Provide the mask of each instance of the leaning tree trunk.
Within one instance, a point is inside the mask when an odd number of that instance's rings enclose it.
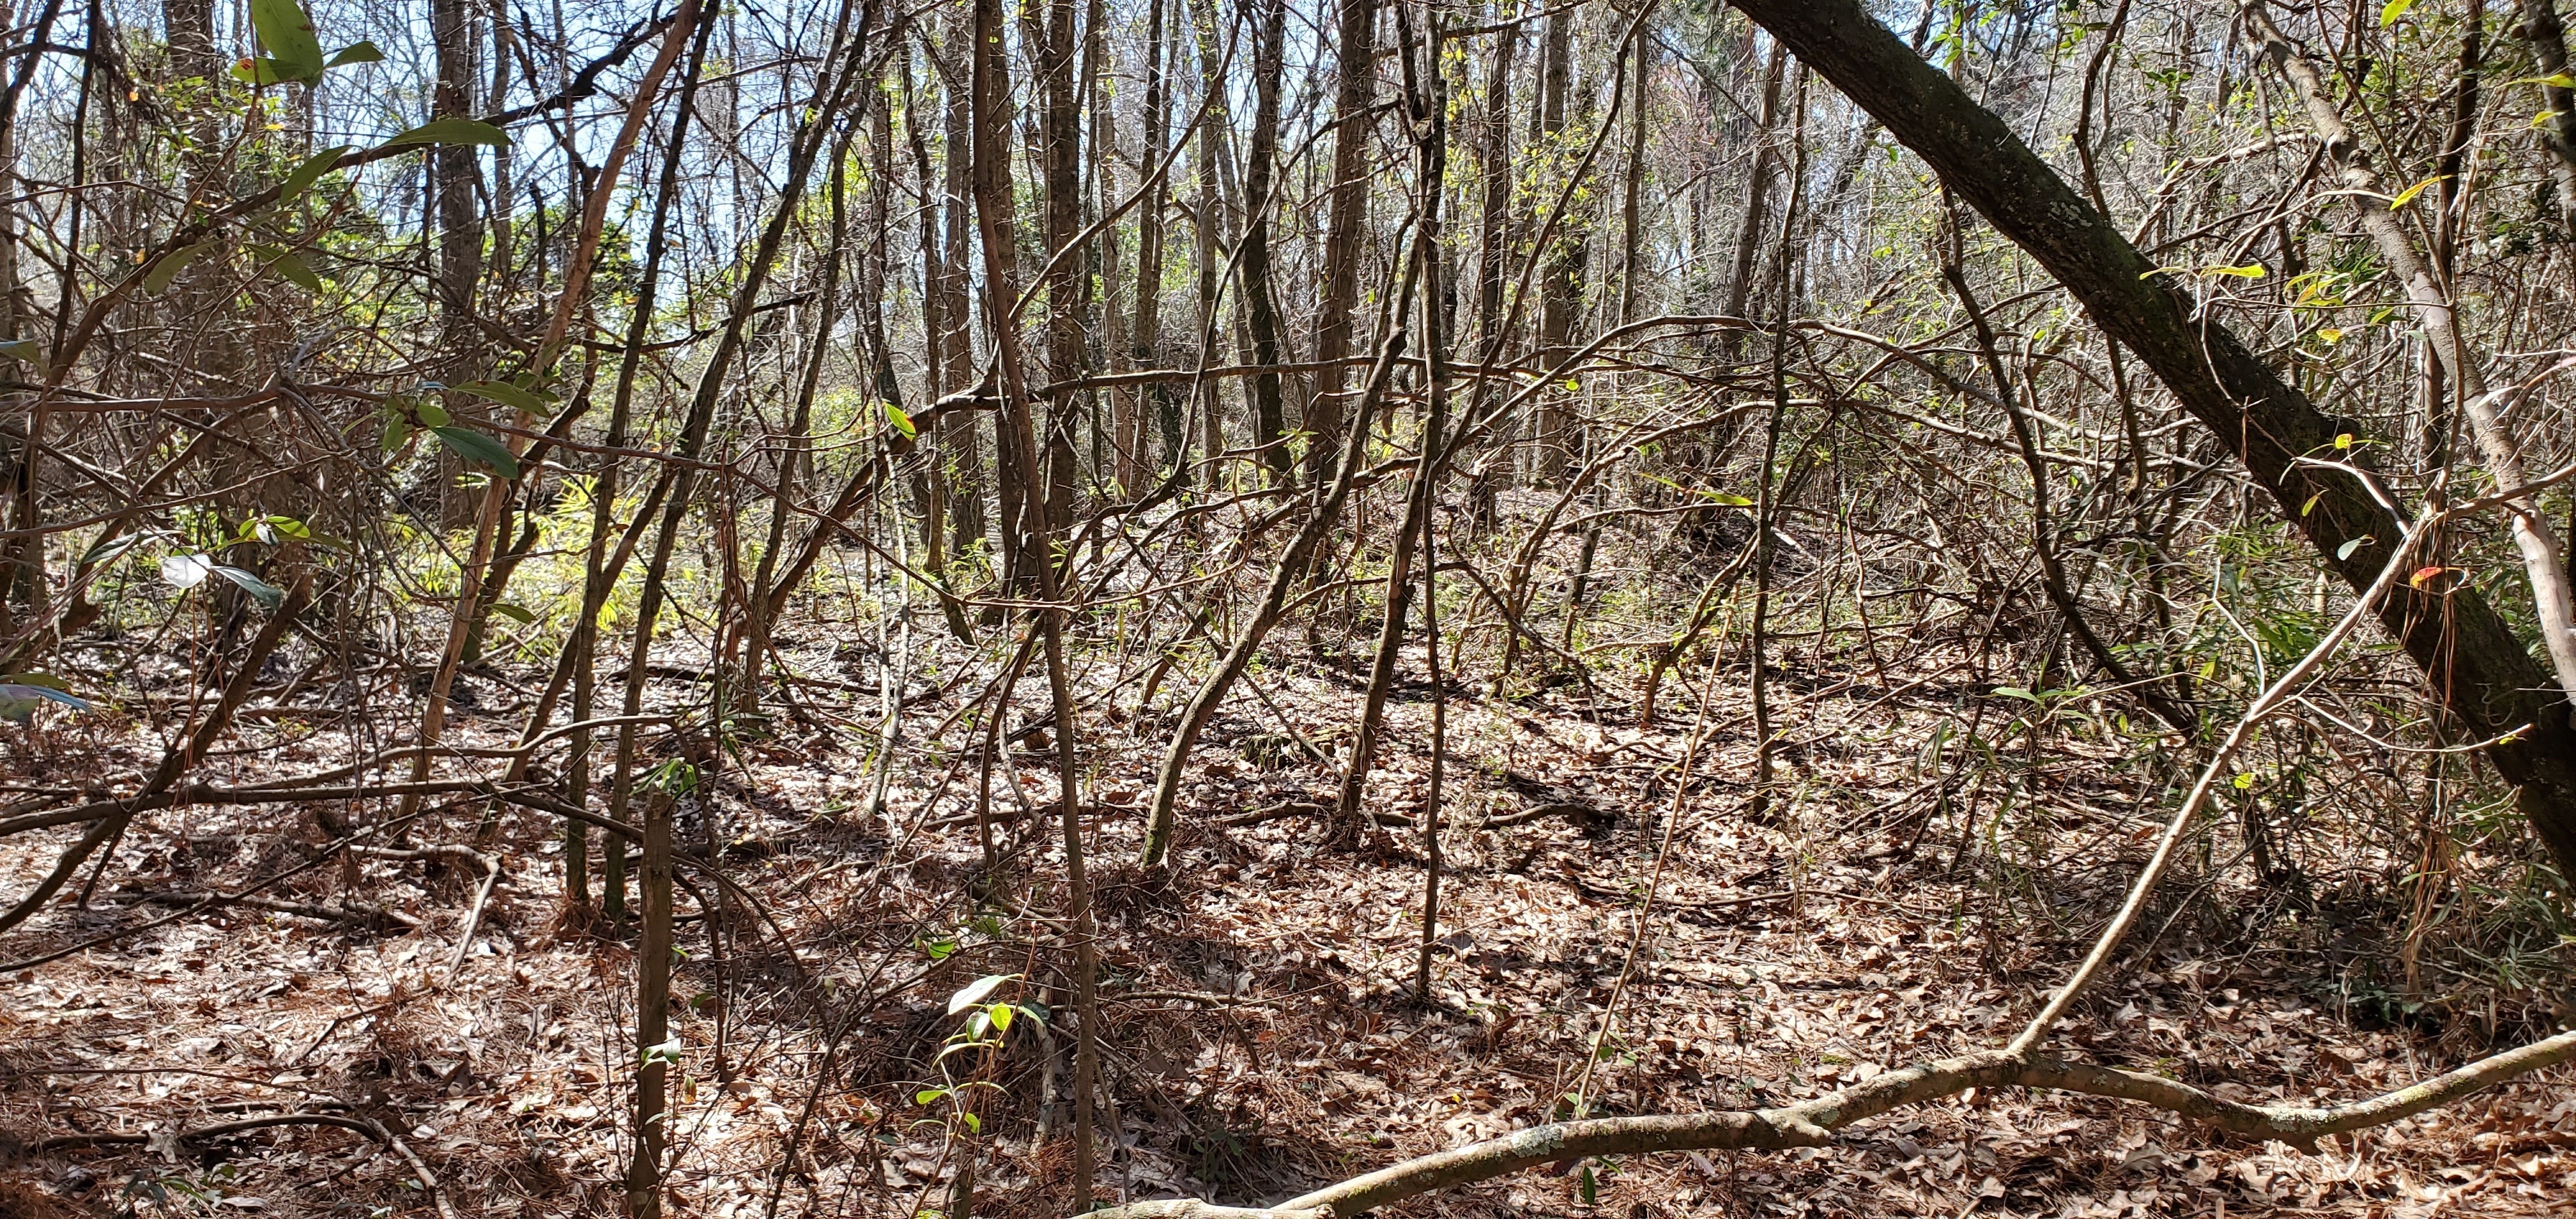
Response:
[[[2227,444],[2335,572],[2356,590],[2367,588],[2390,560],[2399,533],[2389,511],[2348,474],[2299,463],[2353,429],[2326,416],[2164,275],[1995,115],[1910,51],[1854,0],[1731,0],[1874,117],[2081,301],[2096,324],[2147,362],[2192,416]],[[2488,737],[2524,729],[2484,751],[2504,777],[2519,786],[2518,806],[2552,852],[2563,875],[2576,876],[2576,735],[2567,698],[2503,617],[2472,589],[2426,590],[2403,582],[2379,605],[2378,618],[2422,668],[2436,697],[2473,732]]]

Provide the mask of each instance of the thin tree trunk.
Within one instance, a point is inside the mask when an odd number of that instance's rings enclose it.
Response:
[[[1220,78],[1214,0],[1201,0],[1192,13],[1204,116],[1196,133],[1198,189],[1194,225],[1195,259],[1198,283],[1198,328],[1201,341],[1200,364],[1221,363],[1225,345],[1217,307],[1221,289],[1219,252],[1226,244],[1221,233],[1224,220],[1220,197],[1218,141],[1233,121]],[[1222,392],[1214,386],[1202,386],[1203,459],[1212,487],[1222,478],[1225,451]]]
[[[1165,213],[1169,203],[1169,177],[1163,166],[1167,158],[1170,98],[1165,70],[1171,61],[1166,50],[1166,0],[1149,0],[1142,138],[1138,147],[1149,175],[1138,219],[1138,245],[1134,316],[1130,330],[1131,358],[1137,367],[1155,367],[1160,339],[1160,302],[1164,269]],[[1139,390],[1138,411],[1151,402],[1166,460],[1177,458],[1181,449],[1179,406],[1167,387],[1158,384]],[[1146,458],[1143,426],[1140,420],[1134,439],[1139,476],[1160,468]]]
[[[1334,144],[1329,202],[1330,214],[1323,252],[1323,287],[1316,327],[1316,361],[1320,364],[1306,416],[1310,478],[1319,485],[1330,480],[1341,426],[1341,402],[1346,383],[1344,363],[1354,344],[1353,324],[1369,205],[1369,153],[1374,131],[1377,0],[1336,0],[1339,16]]]
[[[657,1219],[662,1213],[662,1171],[668,1149],[667,1074],[678,1048],[669,1033],[670,997],[673,949],[673,797],[666,791],[655,791],[647,801],[642,818],[642,863],[639,879],[643,909],[642,935],[636,951],[637,995],[635,1147],[626,1178],[626,1213],[634,1219]]]
[[[1418,1003],[1432,1003],[1431,965],[1437,934],[1443,861],[1440,835],[1446,747],[1446,703],[1437,594],[1437,519],[1439,468],[1432,456],[1443,451],[1446,426],[1448,359],[1448,311],[1447,272],[1439,257],[1442,226],[1440,204],[1446,176],[1448,96],[1442,62],[1442,19],[1436,10],[1426,10],[1426,31],[1420,47],[1407,45],[1407,59],[1426,48],[1423,65],[1411,74],[1407,96],[1415,101],[1414,124],[1427,130],[1422,140],[1423,221],[1416,237],[1426,280],[1421,302],[1424,413],[1418,474],[1425,485],[1425,509],[1415,522],[1420,531],[1426,664],[1433,695],[1427,783],[1419,821],[1426,861],[1422,923],[1416,959],[1415,996]],[[1412,43],[1407,14],[1398,14]]]
[[[1540,293],[1540,361],[1552,383],[1562,381],[1562,363],[1571,353],[1569,342],[1580,303],[1581,283],[1591,227],[1584,223],[1562,224],[1542,255]],[[1542,157],[1561,164],[1569,153],[1561,146],[1572,74],[1574,6],[1558,6],[1547,19],[1542,54],[1537,129]],[[1570,412],[1556,387],[1541,395],[1531,420],[1535,479],[1546,486],[1560,482],[1581,441],[1571,434]]]
[[[1495,33],[1491,64],[1486,73],[1486,107],[1478,153],[1482,171],[1478,300],[1477,309],[1478,340],[1488,363],[1499,358],[1506,264],[1510,248],[1512,196],[1511,80],[1519,37],[1518,23],[1508,20],[1509,5],[1497,3],[1493,13],[1503,27]]]
[[[877,11],[875,0],[866,0],[855,31],[847,34],[853,0],[845,0],[835,21],[831,47],[804,112],[808,117],[795,130],[780,192],[728,304],[727,320],[696,383],[674,452],[685,463],[694,463],[702,451],[734,358],[744,346],[746,331],[798,208],[814,163],[862,73],[859,68]],[[695,464],[683,464],[673,478],[639,596],[627,672],[610,799],[610,815],[623,819],[632,798],[640,717],[654,634],[668,589],[670,564],[700,472]]]
[[[2543,142],[2550,155],[2550,171],[2561,221],[2572,236],[2576,236],[2576,86],[2544,82],[2540,87],[2548,121],[2541,126]],[[2540,78],[2547,82],[2570,77],[2570,67],[2563,25],[2552,0],[2521,0],[2522,19],[2514,32],[2530,46]]]
[[[1092,271],[1082,254],[1070,251],[1083,227],[1080,91],[1077,86],[1075,0],[1045,0],[1043,40],[1037,49],[1037,70],[1040,77],[1046,247],[1051,269],[1047,275],[1048,379],[1073,380],[1088,371],[1081,304]],[[1077,479],[1077,454],[1073,432],[1089,396],[1075,393],[1050,404],[1041,443],[1045,455],[1043,531],[1030,541],[1036,554],[1046,557],[1070,526],[1072,498]]]
[[[1776,125],[1787,46],[1775,40],[1764,68],[1752,166],[1736,234],[1735,246],[1721,315],[1743,318],[1749,306],[1760,246],[1767,234],[1766,207],[1776,169],[1771,134]],[[1729,328],[1719,339],[1725,362],[1732,365],[1740,356],[1742,332]]]
[[[944,97],[944,208],[940,287],[940,316],[947,329],[938,354],[946,361],[945,388],[950,393],[966,391],[976,379],[968,267],[974,226],[972,168],[974,159],[971,69],[959,46],[972,42],[973,16],[961,7],[938,54]],[[987,534],[984,489],[988,484],[979,416],[972,412],[962,412],[937,424],[943,456],[952,481],[951,509],[955,552],[962,557],[977,551]]]
[[[1277,208],[1272,189],[1279,127],[1279,93],[1285,41],[1286,0],[1257,0],[1254,52],[1255,113],[1245,185],[1245,224],[1237,259],[1241,281],[1242,314],[1251,337],[1253,361],[1267,370],[1283,363],[1284,357],[1272,280],[1271,219]],[[1254,443],[1273,483],[1285,482],[1290,471],[1280,374],[1266,370],[1253,376]]]

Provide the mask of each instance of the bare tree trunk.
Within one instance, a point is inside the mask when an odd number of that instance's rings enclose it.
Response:
[[[983,293],[1002,384],[996,387],[1006,398],[1025,393],[1019,339],[1010,312],[1018,296],[1016,203],[1009,164],[1012,90],[998,0],[975,0],[971,58],[973,194],[985,270]],[[995,467],[1005,585],[1018,594],[1038,588],[1037,557],[1030,548],[1045,533],[1043,484],[1038,455],[1019,451],[1031,438],[997,419]]]
[[[2547,121],[2542,125],[2543,141],[2551,155],[2550,170],[2560,217],[2572,237],[2576,235],[2576,86],[2544,82],[2541,87]],[[2565,79],[2571,74],[2563,26],[2552,0],[2521,0],[2522,20],[2514,31],[2530,46],[2539,75],[2545,82]]]
[[[1285,41],[1286,0],[1255,0],[1257,11],[1254,39],[1255,112],[1245,183],[1246,219],[1238,257],[1241,280],[1242,314],[1251,335],[1253,361],[1268,370],[1282,363],[1284,356],[1272,279],[1271,218],[1278,209],[1273,190],[1279,122],[1279,93]],[[1253,377],[1254,442],[1274,484],[1286,481],[1290,471],[1280,374],[1266,370]]]
[[[938,293],[942,299],[939,315],[946,328],[938,353],[945,362],[944,389],[951,393],[967,390],[976,379],[968,264],[974,226],[971,169],[974,158],[971,68],[959,47],[972,39],[972,14],[961,8],[954,16],[945,44],[938,51],[944,97],[944,212]],[[962,557],[978,548],[986,536],[984,489],[987,483],[978,414],[962,412],[937,424],[944,462],[952,479],[951,507],[955,551]]]
[[[952,344],[963,346],[967,340],[950,309],[946,283],[952,271],[944,259],[928,139],[923,122],[927,102],[916,91],[910,43],[906,42],[896,62],[904,101],[905,128],[916,184],[924,203],[916,218],[922,269],[920,302],[925,344],[923,359],[924,402],[935,406],[949,390],[965,388],[962,382],[950,382]],[[942,414],[919,439],[926,449],[921,462],[923,566],[933,583],[945,623],[960,641],[972,643],[975,637],[963,602],[950,591],[955,574],[948,539],[955,498],[954,444],[961,436],[971,438],[971,417],[962,428]]]
[[[1214,0],[1200,0],[1192,14],[1204,112],[1196,136],[1199,185],[1194,226],[1195,258],[1198,283],[1198,328],[1202,343],[1201,364],[1219,363],[1225,344],[1218,308],[1221,287],[1220,250],[1225,247],[1220,190],[1218,141],[1233,122],[1220,75]],[[1202,387],[1203,458],[1212,487],[1223,477],[1224,436],[1222,392],[1213,385]]]
[[[1048,379],[1065,381],[1081,377],[1088,368],[1081,306],[1092,272],[1083,253],[1072,249],[1083,227],[1080,91],[1077,86],[1075,0],[1045,0],[1044,38],[1036,53],[1043,133],[1046,248],[1051,268],[1047,276]],[[1041,441],[1044,456],[1044,531],[1031,541],[1040,555],[1049,555],[1070,525],[1078,462],[1074,433],[1089,395],[1069,394],[1050,404]]]
[[[483,267],[483,232],[477,198],[479,147],[469,144],[440,144],[430,153],[439,230],[437,302],[441,341],[446,353],[446,380],[454,384],[478,375],[482,340],[475,323],[476,286]],[[433,118],[464,118],[475,113],[479,54],[478,28],[471,18],[469,0],[431,0],[431,26],[437,73],[431,108]],[[473,505],[478,497],[450,495],[449,524],[461,523],[455,513]]]
[[[669,218],[678,196],[678,173],[692,122],[698,83],[715,23],[700,20],[692,28],[690,58],[673,108],[672,133],[664,152],[645,249],[645,261],[622,349],[604,443],[612,452],[599,467],[592,488],[592,531],[585,550],[585,576],[581,614],[565,647],[573,659],[573,721],[587,724],[594,709],[598,619],[632,546],[622,545],[615,560],[608,559],[608,542],[621,485],[622,465],[613,452],[627,445],[635,386],[654,313],[668,242]],[[588,904],[587,831],[580,821],[566,819],[565,895],[569,906]],[[590,788],[592,732],[581,727],[573,733],[566,767],[566,802],[583,808]],[[624,915],[625,839],[607,834],[604,843],[603,909],[614,919]],[[658,505],[649,498],[639,511],[638,526]],[[593,189],[610,190],[615,184],[603,179]]]
[[[1369,150],[1374,129],[1377,0],[1338,0],[1337,84],[1329,223],[1324,248],[1323,288],[1316,328],[1318,370],[1304,425],[1310,434],[1307,462],[1312,480],[1320,484],[1330,480],[1341,426],[1341,400],[1346,384],[1344,361],[1354,346],[1353,325],[1369,205]]]
[[[1580,304],[1581,282],[1588,245],[1588,225],[1573,223],[1561,225],[1543,255],[1540,291],[1540,364],[1549,370],[1549,381],[1560,381],[1559,368],[1572,351],[1568,344]],[[1561,145],[1572,72],[1574,6],[1554,8],[1545,25],[1540,85],[1538,130],[1542,156],[1552,163],[1563,164],[1568,152]],[[1541,484],[1561,483],[1579,440],[1570,434],[1569,413],[1556,387],[1542,394],[1532,418],[1534,475]]]
[[[1422,267],[1423,285],[1419,321],[1423,344],[1422,410],[1416,462],[1385,585],[1385,618],[1348,761],[1333,812],[1335,841],[1352,842],[1372,823],[1362,806],[1366,780],[1375,760],[1377,739],[1407,630],[1416,549],[1431,553],[1439,483],[1446,469],[1441,460],[1446,408],[1446,352],[1439,259],[1441,206],[1446,170],[1446,93],[1435,52],[1427,71],[1411,62],[1416,49],[1408,13],[1397,14],[1406,37],[1407,104],[1419,147],[1421,220],[1415,232],[1413,257]],[[1434,878],[1426,882],[1425,927],[1436,921],[1436,862]],[[1417,980],[1417,992],[1427,997],[1428,957],[1426,953]],[[1426,819],[1426,841],[1436,860],[1436,822]],[[1430,644],[1435,684],[1438,680],[1436,633]],[[1436,810],[1436,793],[1425,808]],[[1425,571],[1426,589],[1435,577]],[[1438,46],[1436,28],[1429,45]]]
[[[1732,264],[1721,314],[1733,317],[1744,317],[1749,306],[1760,246],[1765,239],[1767,198],[1776,172],[1775,151],[1771,145],[1771,134],[1777,122],[1786,47],[1775,40],[1764,69],[1752,167],[1737,228]],[[1719,339],[1726,363],[1735,363],[1741,350],[1742,332],[1731,327]]]
[[[1499,358],[1506,264],[1509,255],[1512,194],[1511,80],[1519,37],[1518,23],[1508,21],[1505,4],[1497,3],[1493,12],[1504,24],[1495,34],[1493,57],[1486,73],[1486,106],[1478,154],[1482,169],[1481,227],[1477,315],[1478,339],[1488,362]]]
[[[1129,334],[1132,360],[1139,367],[1155,366],[1160,339],[1160,303],[1164,265],[1165,213],[1169,203],[1169,178],[1163,167],[1167,154],[1170,98],[1165,72],[1171,61],[1166,51],[1166,0],[1149,0],[1142,138],[1138,149],[1149,174],[1138,219],[1138,244],[1134,318]],[[1179,405],[1167,388],[1159,383],[1140,389],[1137,410],[1141,413],[1151,403],[1166,460],[1176,459],[1181,450]],[[1146,457],[1145,429],[1140,419],[1134,441],[1139,476],[1159,468]]]
[[[670,792],[657,790],[648,797],[642,816],[642,862],[639,879],[643,909],[642,934],[636,950],[637,1010],[634,1150],[626,1178],[626,1214],[634,1219],[657,1219],[662,1213],[662,1172],[668,1149],[667,1077],[670,1063],[677,1057],[678,1045],[669,1033],[670,997],[673,949],[673,800]]]

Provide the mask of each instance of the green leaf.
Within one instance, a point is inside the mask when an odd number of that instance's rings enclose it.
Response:
[[[205,254],[216,247],[216,242],[210,240],[196,243],[166,255],[148,271],[141,285],[145,294],[156,295],[165,290],[181,271]]]
[[[33,364],[41,364],[44,351],[42,345],[33,340],[25,339],[0,341],[0,356]]]
[[[1995,696],[2015,698],[2035,702],[2040,701],[2037,695],[2027,688],[2012,686],[1998,686],[1992,692]]]
[[[2416,0],[2387,0],[2380,12],[2379,25],[2382,29],[2392,26],[2414,6]]]
[[[447,426],[451,421],[449,413],[435,401],[425,399],[416,406],[412,413],[424,426],[434,428]]]
[[[980,1116],[971,1111],[964,1111],[959,1114],[960,1119],[967,1125],[971,1132],[980,1134],[981,1130]]]
[[[386,56],[370,41],[362,40],[332,54],[323,66],[327,69],[339,67],[347,64],[381,62]]]
[[[231,75],[245,82],[264,87],[298,79],[288,66],[271,57],[262,56],[240,60],[230,70]]]
[[[505,445],[482,433],[458,426],[437,426],[430,429],[442,444],[462,458],[488,467],[506,479],[517,479],[520,468],[518,462]]]
[[[2268,276],[2268,269],[2257,263],[2240,266],[2214,266],[2201,269],[2203,274],[2218,275],[2251,279],[2260,279]]]
[[[2537,84],[2545,87],[2564,88],[2576,88],[2576,75],[2566,71],[2561,71],[2549,76],[2519,79],[2511,83],[2518,84]]]
[[[0,682],[8,682],[42,687],[60,692],[69,693],[70,687],[68,683],[55,675],[39,672],[0,674]]]
[[[319,76],[324,66],[322,53],[312,21],[298,0],[250,0],[250,15],[260,44],[274,60],[276,70],[288,79],[309,81]]]
[[[492,380],[479,380],[453,385],[452,389],[506,405],[524,412],[535,413],[543,408],[543,401],[527,390],[509,382]]]
[[[889,423],[908,439],[917,438],[917,429],[907,414],[893,402],[881,401],[880,405]]]
[[[352,146],[342,145],[322,150],[297,165],[280,184],[278,202],[283,203],[295,198],[336,167],[339,160],[351,150]]]
[[[211,566],[211,571],[227,579],[267,607],[273,609],[280,605],[284,598],[284,591],[246,570],[238,567],[217,564]]]
[[[2337,549],[2336,556],[2339,561],[2349,560],[2353,554],[2363,547],[2372,543],[2375,539],[2369,534],[2346,541]]]
[[[216,567],[210,556],[203,554],[189,554],[167,557],[160,561],[159,571],[165,581],[181,589],[191,589],[203,583]]]
[[[2399,210],[2431,186],[2444,179],[2447,175],[2436,175],[2418,182],[2407,188],[2391,200],[2388,206],[2391,211]]]
[[[45,675],[26,675],[26,680],[0,678],[0,719],[20,724],[32,723],[34,711],[43,703],[48,701],[70,706],[77,710],[90,710],[93,704],[59,688],[59,680]]]
[[[948,1094],[948,1090],[944,1088],[926,1088],[916,1092],[915,1100],[917,1104],[926,1106],[935,1102]]]
[[[1584,1204],[1588,1206],[1597,1205],[1598,1197],[1598,1187],[1595,1175],[1591,1167],[1587,1165],[1581,1170],[1580,1183],[1580,1191]]]
[[[91,546],[83,555],[78,565],[84,567],[109,563],[151,536],[144,533],[132,533],[102,539]]]
[[[999,1032],[1007,1032],[1016,1016],[1017,1009],[1007,1003],[994,1003],[986,1011],[994,1029]]]
[[[528,609],[516,605],[504,603],[490,606],[488,612],[493,615],[524,624],[535,622],[536,615]]]
[[[401,448],[410,438],[414,429],[410,420],[398,413],[387,417],[380,438],[380,448],[382,452],[391,453]]]
[[[949,1001],[947,1012],[953,1016],[981,1003],[994,990],[1004,983],[1013,979],[1017,975],[989,975],[979,978],[954,993]]]
[[[396,135],[379,147],[388,148],[421,145],[478,145],[503,146],[510,142],[508,135],[498,127],[475,120],[449,117],[434,120]]]
[[[252,247],[255,252],[261,254],[263,267],[310,292],[320,293],[323,281],[295,251],[269,247]]]
[[[680,1063],[683,1046],[681,1038],[675,1037],[660,1044],[644,1047],[641,1052],[640,1065],[649,1066],[656,1063],[675,1064]]]

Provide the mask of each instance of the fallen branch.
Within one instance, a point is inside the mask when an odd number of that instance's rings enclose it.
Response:
[[[384,908],[353,903],[332,906],[253,896],[239,896],[216,893],[179,891],[167,892],[129,893],[140,904],[190,907],[191,912],[223,906],[235,906],[350,926],[378,932],[415,930],[418,925],[405,915]]]
[[[500,864],[495,858],[461,845],[433,845],[419,848],[401,848],[350,847],[351,852],[374,858],[393,860],[460,859],[472,864],[482,875],[475,896],[463,922],[456,946],[447,965],[446,978],[451,981],[463,963],[491,894],[502,874]]]
[[[1517,812],[1500,816],[1489,816],[1479,828],[1492,829],[1513,826],[1557,816],[1566,816],[1590,825],[1616,819],[1616,814],[1592,805],[1576,802],[1548,802],[1534,805]]]
[[[382,1127],[368,1119],[332,1114],[302,1112],[266,1115],[165,1135],[155,1132],[82,1133],[49,1137],[27,1144],[30,1153],[39,1154],[102,1146],[151,1145],[158,1139],[173,1142],[200,1142],[262,1129],[294,1125],[331,1126],[355,1131],[380,1144],[388,1144],[390,1136]]]
[[[1595,1119],[1545,1125],[1393,1165],[1265,1208],[1222,1207],[1194,1200],[1150,1201],[1094,1212],[1099,1219],[1335,1219],[1390,1205],[1433,1190],[1482,1181],[1552,1162],[1602,1156],[1719,1149],[1781,1150],[1829,1143],[1835,1131],[1868,1117],[1981,1088],[2019,1086],[2137,1101],[2237,1134],[2311,1148],[2319,1138],[2388,1123],[2437,1107],[2513,1078],[2576,1058],[2576,1030],[2487,1058],[2409,1087],[2335,1107],[2258,1106],[2229,1101],[2162,1076],[2047,1059],[2018,1061],[2001,1051],[1943,1059],[1895,1070],[1812,1100],[1781,1108]]]

